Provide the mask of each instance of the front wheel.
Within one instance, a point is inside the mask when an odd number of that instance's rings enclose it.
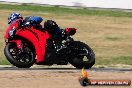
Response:
[[[8,61],[15,66],[19,68],[27,68],[31,67],[34,63],[35,62],[35,58],[33,53],[31,49],[27,46],[26,48],[25,46],[23,50],[18,49],[15,43],[9,43],[5,46],[4,51],[4,53]]]
[[[79,41],[75,41],[70,44],[70,49],[72,49],[72,55],[70,56],[72,56],[69,62],[75,67],[80,69],[84,67],[86,69],[88,69],[92,67],[95,63],[95,55],[93,51],[89,46],[82,42]]]

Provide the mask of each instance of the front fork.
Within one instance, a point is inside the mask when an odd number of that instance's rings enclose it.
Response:
[[[15,43],[16,43],[18,49],[22,49],[23,47],[22,40],[11,40],[7,39],[5,40],[6,44],[10,42]]]

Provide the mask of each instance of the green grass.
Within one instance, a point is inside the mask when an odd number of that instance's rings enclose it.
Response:
[[[84,15],[90,15],[103,16],[107,16],[122,17],[132,17],[132,12],[124,12],[120,10],[102,10],[88,9],[84,8],[86,9],[75,9],[58,7],[59,6],[50,7],[40,6],[28,5],[24,4],[26,5],[16,5],[4,4],[0,4],[0,9],[7,10],[24,11],[22,10],[29,11],[43,12],[47,12],[59,14],[67,14],[65,13],[69,14],[73,14]]]
[[[116,37],[110,36],[112,37],[107,37],[104,39],[111,41],[119,41],[125,39],[121,37]]]
[[[132,65],[132,56],[119,56],[117,57],[113,57],[109,59],[107,58],[108,59],[101,58],[103,57],[98,58],[98,60],[96,62],[97,65],[116,65],[118,63],[119,64],[123,64]]]
[[[0,59],[0,65],[9,65],[10,64],[9,61],[6,60],[6,58],[4,59]]]

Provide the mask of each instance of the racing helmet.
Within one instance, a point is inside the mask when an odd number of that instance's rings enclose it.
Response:
[[[22,18],[23,19],[22,15],[19,13],[14,12],[10,14],[8,18],[8,24],[10,24],[17,19]]]

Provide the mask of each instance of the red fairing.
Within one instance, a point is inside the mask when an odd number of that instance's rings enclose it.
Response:
[[[16,35],[22,36],[23,37],[29,41],[32,42],[33,46],[34,45],[36,52],[37,58],[37,62],[43,62],[44,61],[45,51],[46,43],[46,39],[50,38],[49,37],[49,36],[48,32],[42,32],[39,30],[34,29],[34,27],[31,27],[33,28],[22,30],[24,31],[19,30],[21,31],[17,31]],[[34,32],[36,35],[36,36],[33,34]]]
[[[48,39],[50,37],[48,33],[49,32],[44,31],[46,32],[43,32],[34,28],[35,27],[27,28],[29,27],[25,27],[25,28],[21,30],[22,29],[18,29],[15,35],[21,36],[22,37],[31,42],[35,48],[36,52],[37,59],[36,57],[37,61],[38,62],[44,62],[45,51],[46,43],[46,39]],[[14,22],[7,28],[6,33],[4,37],[7,39],[9,39],[8,32],[9,34],[9,32],[12,28],[13,27],[17,28],[18,26],[18,21],[22,19],[19,19]],[[15,40],[10,40],[7,42],[15,42],[16,43],[18,48],[21,48],[21,43],[24,41],[21,39],[13,39]]]

